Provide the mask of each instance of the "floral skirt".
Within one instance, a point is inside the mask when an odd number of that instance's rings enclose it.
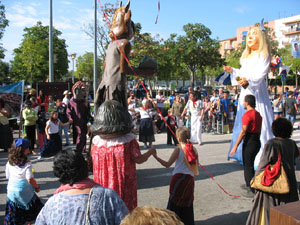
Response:
[[[6,211],[4,221],[4,225],[22,225],[26,222],[30,222],[35,220],[37,217],[40,211],[43,207],[44,206],[40,199],[38,198],[36,194],[35,193],[32,199],[29,203],[29,209],[26,209],[19,207],[13,202],[8,199],[7,200],[6,207]]]

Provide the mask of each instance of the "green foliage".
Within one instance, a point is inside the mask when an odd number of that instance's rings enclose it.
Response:
[[[158,65],[158,71],[156,75],[159,79],[163,79],[165,78],[164,73],[166,61],[167,60],[162,57],[162,48],[163,50],[162,42],[163,40],[157,35],[153,37],[152,37],[150,33],[141,33],[142,28],[140,23],[136,23],[135,26],[135,31],[133,44],[131,53],[130,54],[130,62],[134,67],[138,67],[138,65],[143,58],[143,57],[147,56],[153,58],[157,61]],[[134,76],[130,76],[129,78],[130,80],[134,80],[137,78]],[[151,79],[155,79],[154,75]]]
[[[279,52],[280,55],[282,59],[283,64],[286,65],[290,66],[291,72],[290,70],[290,74],[296,75],[296,71],[299,72],[300,72],[300,59],[298,58],[293,58],[291,55],[291,45],[286,45],[285,48],[280,49]]]
[[[4,62],[0,60],[0,80],[1,82],[5,82],[5,83],[10,80],[8,78],[9,76],[9,63]]]
[[[1,5],[1,0],[0,3],[0,41],[3,37],[5,29],[8,25],[8,20],[6,19],[5,12],[5,7],[2,3]],[[3,59],[5,57],[4,52],[6,50],[2,47],[2,43],[0,43],[0,59]]]
[[[94,53],[92,52],[88,52],[83,55],[78,57],[76,61],[76,65],[77,71],[76,69],[75,75],[77,78],[82,79],[85,77],[90,81],[94,80],[93,79],[94,69]],[[97,61],[97,77],[100,77],[101,75],[101,70],[102,62],[99,57]]]
[[[243,50],[244,52],[245,46],[246,45],[242,45],[242,46],[228,54],[225,55],[225,59],[226,65],[236,68],[240,68],[240,60]]]
[[[29,28],[25,28],[22,42],[18,48],[14,49],[14,58],[11,62],[12,66],[11,71],[11,76],[15,80],[21,80],[23,79],[32,82],[39,82],[44,81],[48,78],[49,68],[49,26],[43,26],[41,22],[37,22],[35,26]],[[54,74],[54,78],[56,81],[61,79],[67,74],[68,70],[68,56],[66,48],[67,46],[64,39],[60,39],[61,32],[53,28],[53,34]]]
[[[277,40],[274,39],[276,38],[274,30],[270,28],[266,27],[265,26],[266,29],[266,33],[267,39],[269,43],[270,51],[272,57],[278,55],[278,49],[279,51],[278,46],[279,44]]]
[[[178,37],[178,49],[180,52],[180,60],[184,63],[191,73],[192,85],[194,81],[194,73],[198,70],[202,77],[202,82],[204,82],[204,72],[206,67],[215,68],[219,67],[223,64],[223,60],[219,52],[219,45],[218,41],[213,39],[210,37],[211,33],[210,29],[199,23],[194,24],[190,24],[184,25],[183,29],[187,35]]]
[[[134,38],[134,43],[132,47],[132,51],[130,56],[130,60],[132,64],[137,66],[144,56],[153,57],[158,63],[158,71],[152,79],[163,80],[168,81],[171,79],[183,79],[184,75],[188,75],[186,66],[181,62],[180,53],[178,50],[178,46],[175,34],[171,34],[170,38],[164,41],[159,35],[153,36],[148,33],[141,33],[141,26],[138,22],[136,25],[135,23],[136,31]],[[136,79],[133,76],[132,79]]]

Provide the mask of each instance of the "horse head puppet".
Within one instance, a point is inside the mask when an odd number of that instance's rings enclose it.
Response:
[[[122,6],[122,0],[120,3],[120,7],[115,12],[112,23],[110,29],[109,35],[113,41],[115,39],[114,35],[115,35],[117,39],[126,39],[130,40],[132,37],[134,33],[135,29],[134,24],[131,20],[131,10],[129,10],[130,4],[130,0],[129,0],[126,6]]]

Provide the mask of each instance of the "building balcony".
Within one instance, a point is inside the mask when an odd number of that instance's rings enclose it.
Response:
[[[300,27],[295,27],[297,28],[291,28],[293,29],[290,28],[282,33],[286,36],[297,34],[300,34]]]
[[[224,50],[232,50],[235,49],[231,46],[226,46],[225,45]]]

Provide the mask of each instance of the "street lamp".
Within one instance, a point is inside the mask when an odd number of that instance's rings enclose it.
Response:
[[[76,57],[76,53],[73,53],[69,56],[71,56],[73,65],[72,76],[72,82],[74,85],[74,61]]]

